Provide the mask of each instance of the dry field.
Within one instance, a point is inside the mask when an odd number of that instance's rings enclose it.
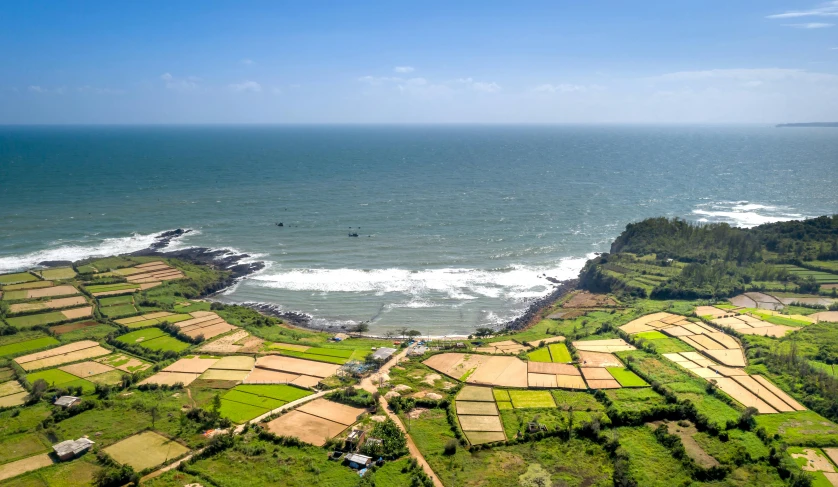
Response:
[[[482,416],[472,415],[459,416],[460,425],[464,432],[474,431],[487,432],[498,432],[503,433],[503,428],[499,416],[495,415],[486,415]]]
[[[255,360],[253,357],[245,356],[226,356],[228,357],[223,357],[209,368],[214,369],[235,370],[242,371],[251,371],[255,365]]]
[[[507,341],[494,342],[482,347],[475,348],[475,351],[485,353],[495,354],[504,355],[502,354],[516,355],[520,352],[529,350],[531,347],[520,344],[511,340],[505,340]]]
[[[181,383],[185,386],[189,385],[197,379],[201,374],[196,373],[176,372],[164,372],[162,371],[140,382],[140,385],[144,384],[173,385],[177,383]]]
[[[294,436],[298,438],[302,441],[319,447],[324,445],[330,439],[338,435],[347,428],[345,425],[305,413],[298,410],[293,410],[267,423],[268,430],[274,434],[288,436]]]
[[[151,364],[142,361],[136,358],[120,353],[115,353],[95,360],[97,362],[102,363],[110,366],[122,371],[130,373],[143,371],[151,367]]]
[[[152,431],[146,431],[127,438],[104,449],[106,453],[119,463],[128,465],[138,472],[161,464],[171,459],[179,457],[187,453],[189,449],[178,443]]]
[[[208,370],[214,364],[219,360],[215,358],[208,359],[197,357],[193,357],[191,358],[184,358],[177,361],[163,369],[163,372],[176,372],[201,374]]]
[[[299,375],[305,375],[322,378],[328,377],[335,374],[340,368],[339,365],[313,361],[277,355],[267,355],[258,358],[255,364],[257,368],[267,369]]]
[[[22,386],[15,380],[0,383],[0,407],[11,407],[20,405],[24,403],[25,399],[28,394]]]
[[[580,365],[586,367],[623,367],[623,365],[617,357],[610,353],[583,351],[578,351],[577,353]]]
[[[224,336],[210,343],[205,344],[201,346],[200,350],[205,352],[216,353],[235,353],[256,352],[260,350],[264,342],[261,338],[254,337],[244,330],[239,330],[231,334]]]
[[[57,309],[75,306],[83,305],[87,303],[83,296],[77,296],[73,297],[63,298],[37,302],[13,304],[9,306],[10,313],[18,313],[53,309]]]
[[[80,294],[80,293],[75,287],[68,285],[62,285],[60,286],[47,287],[38,289],[32,289],[27,291],[27,299],[34,299],[61,296],[68,296]]]
[[[194,319],[177,322],[173,324],[184,334],[192,338],[202,335],[206,340],[239,328],[229,324],[215,313],[198,311],[190,314]]]
[[[88,340],[84,340],[48,350],[16,358],[15,362],[25,370],[29,371],[56,366],[81,360],[88,359],[110,354],[110,351],[102,347],[96,342]]]
[[[306,403],[298,407],[297,410],[302,412],[348,426],[355,423],[366,410],[330,401],[322,398],[319,398]]]
[[[621,351],[625,351],[636,350],[636,348],[621,339],[606,339],[604,340],[599,340],[581,341],[573,342],[573,346],[579,351],[598,352],[611,353]]]
[[[618,304],[614,299],[606,295],[598,294],[593,294],[586,291],[582,291],[575,294],[567,301],[563,304],[562,308],[588,308],[611,307],[617,306]]]
[[[81,362],[61,367],[58,369],[80,378],[87,378],[91,376],[94,376],[112,371],[115,368],[96,362],[89,361],[85,362]]]
[[[13,462],[2,465],[0,465],[0,481],[20,475],[27,472],[48,466],[53,464],[53,461],[48,454],[41,454]]]
[[[490,402],[494,403],[495,399],[491,388],[485,387],[470,386],[466,385],[461,389],[456,398],[457,401],[486,402]]]

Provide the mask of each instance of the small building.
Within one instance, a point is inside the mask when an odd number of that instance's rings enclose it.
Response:
[[[353,429],[347,437],[345,441],[345,445],[347,449],[352,450],[356,449],[361,443],[365,437],[366,433],[364,430]]]
[[[347,454],[344,458],[351,468],[355,469],[359,469],[369,467],[372,462],[372,458],[368,456],[357,454]]]
[[[396,349],[387,347],[381,347],[373,353],[373,359],[379,362],[385,362],[391,358],[396,351]]]
[[[53,446],[53,449],[57,457],[62,461],[72,460],[84,453],[91,448],[94,442],[87,438],[83,437],[76,440],[67,440],[59,443]]]
[[[346,340],[349,338],[349,335],[345,333],[336,333],[333,338],[334,341],[338,341],[338,342]]]
[[[70,408],[79,404],[82,400],[78,397],[72,396],[62,396],[55,400],[54,405],[66,408]]]

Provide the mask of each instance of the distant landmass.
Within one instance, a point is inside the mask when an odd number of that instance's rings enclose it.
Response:
[[[780,124],[776,125],[777,128],[788,127],[838,127],[838,122],[813,122],[809,123],[794,123]]]

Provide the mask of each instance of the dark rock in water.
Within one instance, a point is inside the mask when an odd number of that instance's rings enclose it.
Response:
[[[549,276],[545,278],[550,282],[555,284],[559,284],[563,281],[561,281],[555,278]]]
[[[279,227],[284,227],[284,224],[281,222],[277,223],[276,225]]]
[[[577,288],[579,282],[578,278],[562,282],[548,295],[533,301],[524,313],[519,317],[506,323],[503,328],[511,330],[520,330],[526,327],[533,319],[540,310],[556,301],[561,297]]]
[[[170,244],[173,239],[178,238],[186,234],[191,232],[191,230],[177,229],[175,230],[168,231],[160,234],[155,237],[155,242],[150,245],[150,249],[158,250],[166,247]]]
[[[246,302],[241,305],[257,311],[264,315],[270,316],[282,319],[289,324],[302,327],[310,327],[311,323],[311,316],[306,314],[290,311],[283,311],[279,306],[271,304],[254,302]]]
[[[43,261],[38,263],[37,266],[52,267],[67,267],[72,266],[73,262],[71,261],[63,261],[60,260],[56,261]]]

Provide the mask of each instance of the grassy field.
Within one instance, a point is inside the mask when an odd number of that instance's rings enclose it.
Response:
[[[115,284],[95,285],[85,286],[85,288],[88,292],[93,293],[116,291],[126,290],[139,289],[139,285],[130,283],[119,283]]]
[[[183,487],[187,485],[201,485],[202,479],[199,477],[183,472],[176,470],[170,470],[162,475],[142,483],[143,487]]]
[[[287,402],[292,402],[301,398],[311,395],[310,391],[287,385],[239,385],[234,390],[261,396],[276,399]]]
[[[234,423],[241,424],[251,420],[263,414],[267,413],[270,409],[266,407],[257,406],[229,400],[222,398],[220,412],[221,416],[228,418]]]
[[[729,438],[727,441],[722,441],[717,437],[704,432],[696,433],[693,437],[702,449],[721,463],[730,465],[741,464],[749,457],[755,462],[768,457],[769,453],[769,449],[753,432],[744,432],[737,429],[733,429],[728,432]]]
[[[663,339],[667,338],[667,335],[655,330],[651,331],[636,333],[634,336],[638,338],[649,340],[654,340]]]
[[[454,455],[445,455],[443,451],[446,443],[454,438],[443,410],[434,409],[425,412],[418,418],[411,421],[411,435],[423,455],[446,486],[471,487],[506,487],[519,485],[518,478],[537,464],[547,472],[549,479],[545,485],[605,487],[613,486],[612,475],[613,469],[611,461],[601,447],[591,442],[575,439],[566,442],[553,438],[516,445],[471,452],[458,448]]]
[[[650,429],[644,426],[638,427],[622,427],[617,429],[620,444],[629,456],[629,473],[639,486],[650,487],[667,487],[685,485],[689,485],[691,479],[686,473],[681,462],[673,457],[669,450],[657,442]]]
[[[89,262],[88,264],[96,269],[100,272],[105,272],[114,269],[133,266],[139,263],[127,258],[121,257],[108,257]]]
[[[12,357],[18,355],[24,354],[28,352],[48,348],[55,345],[58,345],[60,342],[54,338],[49,336],[44,336],[42,337],[4,345],[0,345],[0,357]]]
[[[573,362],[569,351],[567,347],[564,343],[556,343],[554,344],[549,344],[548,346],[551,356],[552,362],[557,363],[568,363]]]
[[[100,307],[99,310],[103,315],[109,318],[118,318],[132,315],[137,314],[136,308],[131,304],[124,304],[120,305],[116,305],[112,306]]]
[[[70,487],[84,485],[92,485],[95,473],[102,468],[96,464],[94,455],[86,455],[79,459],[67,462],[59,463],[1,482],[0,486],[7,487]]]
[[[838,274],[833,274],[819,271],[815,271],[788,264],[779,264],[774,266],[780,268],[781,268],[793,275],[804,278],[812,277],[820,284],[827,284],[838,283]]]
[[[66,317],[60,312],[56,311],[57,312],[52,312],[22,316],[7,318],[5,319],[8,324],[17,328],[29,328],[37,326],[41,326],[64,321],[68,321]]]
[[[104,297],[96,299],[101,307],[106,307],[120,305],[129,304],[133,304],[133,296],[129,295],[124,295],[120,296]]]
[[[769,435],[779,434],[782,440],[791,445],[816,446],[825,446],[838,445],[838,426],[812,411],[795,412],[755,416],[757,425],[765,427],[766,431]]]
[[[543,347],[532,351],[526,354],[530,361],[537,362],[552,362],[551,356],[550,352],[547,347]]]
[[[123,343],[138,345],[151,350],[158,350],[165,351],[170,350],[178,352],[182,351],[190,347],[191,345],[176,339],[157,328],[148,328],[131,332],[116,338]]]
[[[125,439],[104,449],[110,456],[119,463],[130,465],[136,471],[142,471],[161,464],[171,459],[179,457],[187,453],[188,449],[179,443],[152,431],[145,431],[137,435]]]
[[[649,384],[634,373],[622,367],[610,367],[606,370],[624,387],[647,387]]]
[[[0,464],[11,462],[23,458],[49,451],[49,446],[37,434],[27,433],[10,436],[4,436],[0,441]]]
[[[655,351],[660,354],[669,353],[673,353],[695,351],[695,349],[686,343],[676,338],[670,337],[661,338],[652,340],[650,342]]]
[[[666,406],[666,398],[650,388],[627,388],[623,389],[616,389],[604,391],[606,395],[612,402],[611,406],[618,414],[628,416],[637,415],[644,416],[654,411]]]
[[[49,280],[62,280],[71,279],[76,276],[76,272],[70,267],[66,267],[64,268],[46,269],[38,272],[44,279]]]
[[[28,382],[33,383],[37,380],[42,379],[46,381],[48,385],[57,386],[62,385],[79,379],[73,375],[58,369],[49,369],[31,373],[26,376]]]
[[[200,460],[190,466],[190,471],[196,472],[201,478],[212,479],[210,485],[222,485],[226,487],[246,487],[258,485],[280,485],[290,487],[309,487],[319,485],[338,487],[355,487],[358,483],[358,477],[355,471],[343,466],[338,462],[330,462],[322,449],[308,446],[296,448],[279,446],[259,440],[251,435],[246,435],[241,441],[241,447],[230,448],[210,458]],[[202,485],[209,484],[203,481]]]
[[[546,408],[555,407],[555,404],[549,391],[523,390],[512,389],[508,391],[512,403],[514,408]]]
[[[117,329],[109,325],[101,324],[82,328],[58,335],[58,339],[63,343],[68,343],[86,339],[98,341],[104,338],[108,335],[117,331]]]
[[[22,273],[17,273],[0,275],[0,285],[16,284],[19,283],[37,281],[38,279],[37,277],[27,272],[20,272]]]

